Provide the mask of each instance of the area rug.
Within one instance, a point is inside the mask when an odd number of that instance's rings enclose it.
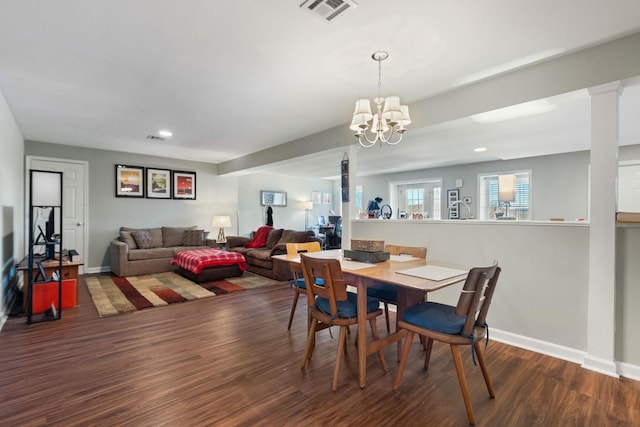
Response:
[[[167,272],[148,275],[125,277],[120,277],[110,274],[85,277],[87,286],[100,317],[105,317],[132,312],[148,308],[156,307],[210,297],[217,295],[265,287],[283,283],[245,271],[243,276],[197,284],[173,272]]]

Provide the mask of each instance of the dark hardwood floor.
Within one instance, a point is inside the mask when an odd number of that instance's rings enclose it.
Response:
[[[357,386],[357,357],[352,336],[337,392],[330,392],[337,341],[326,330],[320,333],[314,355],[305,374],[299,369],[305,343],[305,307],[303,298],[291,331],[286,328],[292,295],[287,285],[236,293],[103,319],[99,318],[82,279],[79,286],[79,307],[64,310],[61,321],[27,325],[25,318],[11,318],[0,333],[0,426],[307,426],[379,425],[384,426],[466,426],[468,422],[448,346],[435,344],[429,372],[422,372],[422,350],[416,340],[398,393],[391,390],[397,369],[395,345],[384,352],[391,371],[382,373],[376,355],[368,357],[367,387],[362,390]],[[563,361],[492,341],[485,352],[497,397],[489,400],[479,367],[473,366],[468,348],[462,352],[478,426],[640,426],[640,382],[611,378]],[[379,331],[383,334],[383,319],[378,319]]]

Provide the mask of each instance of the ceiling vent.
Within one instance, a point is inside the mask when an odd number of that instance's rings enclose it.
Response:
[[[146,139],[148,139],[154,141],[165,141],[165,138],[159,136],[153,135],[147,135]]]
[[[327,22],[333,22],[334,19],[342,15],[346,12],[358,6],[353,0],[305,0],[300,6],[315,16]]]

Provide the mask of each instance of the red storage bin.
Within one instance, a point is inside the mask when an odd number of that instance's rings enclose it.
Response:
[[[52,303],[58,309],[58,283],[56,282],[34,284],[32,290],[33,294],[32,299],[32,313],[40,313],[44,312],[50,308]],[[62,282],[62,308],[70,308],[76,306],[77,296],[76,279],[64,279]]]

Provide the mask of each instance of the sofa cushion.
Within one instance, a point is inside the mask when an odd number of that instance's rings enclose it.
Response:
[[[164,248],[160,247],[158,248],[144,249],[140,249],[133,251],[129,251],[129,261],[135,261],[155,259],[164,258],[173,258],[174,254],[173,248]]]
[[[183,244],[186,230],[196,230],[196,225],[189,227],[162,227],[162,231],[163,247],[171,247],[184,245]]]
[[[254,249],[244,256],[248,264],[267,269],[271,269],[273,267],[273,263],[272,259],[270,255],[271,249]]]
[[[284,229],[274,229],[269,232],[269,233],[267,237],[265,246],[268,248],[272,248],[278,243],[281,238]]]
[[[201,246],[205,245],[204,230],[185,230],[184,234],[184,238],[182,244],[185,246]]]
[[[137,249],[137,246],[133,237],[130,231],[123,231],[121,230],[119,234],[120,234],[120,241],[121,241],[128,245],[129,249]]]
[[[307,241],[308,237],[316,235],[311,231],[304,231],[288,230],[284,230],[278,244],[285,243],[303,243]]]
[[[138,248],[143,249],[150,249],[154,247],[152,243],[150,234],[148,230],[138,230],[131,232],[133,238]]]
[[[148,229],[151,239],[152,242],[153,248],[158,248],[163,247],[162,228],[158,227],[159,228],[152,228]]]

